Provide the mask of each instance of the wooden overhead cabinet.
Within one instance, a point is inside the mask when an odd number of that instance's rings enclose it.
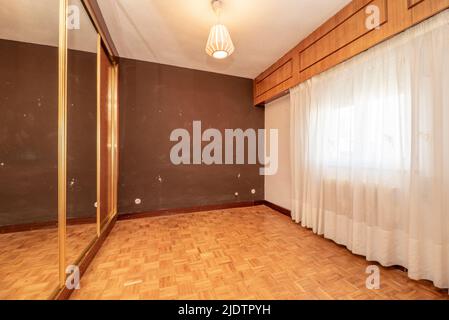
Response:
[[[449,7],[449,0],[354,0],[341,10],[260,75],[254,81],[254,105],[262,105],[288,93],[289,89],[310,78],[331,68],[344,61],[417,24]],[[374,20],[378,24],[372,24]]]

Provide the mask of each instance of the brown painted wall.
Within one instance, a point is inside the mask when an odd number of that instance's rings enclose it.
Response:
[[[97,200],[97,191],[96,187],[97,179],[96,173],[97,165],[97,54],[72,50],[68,51],[68,111],[67,178],[68,182],[67,191],[67,218],[75,218],[96,217],[96,209],[94,204]]]
[[[49,221],[57,221],[57,129],[58,77],[58,48],[4,40],[0,41],[0,226]],[[69,52],[69,74],[68,83],[69,93],[68,110],[68,217],[85,217],[95,214],[94,204],[96,195],[96,55],[79,52]]]
[[[188,165],[174,166],[170,160],[170,151],[175,142],[170,142],[169,138],[173,129],[184,128],[192,132],[192,121],[201,119],[203,131],[208,128],[217,128],[224,133],[224,129],[249,128],[260,129],[264,128],[264,110],[252,107],[253,80],[127,59],[121,59],[119,88],[120,96],[120,149],[119,172],[119,213],[130,213],[166,209],[260,200],[264,198],[264,179],[259,174],[259,165]],[[140,205],[134,204],[137,197],[143,201]],[[255,196],[251,192],[252,188],[256,190]],[[234,196],[237,191],[239,196]]]
[[[57,110],[58,70],[58,49],[53,47],[35,45],[4,40],[0,40],[0,161],[3,165],[0,169],[0,226],[41,221],[56,220],[57,214]]]

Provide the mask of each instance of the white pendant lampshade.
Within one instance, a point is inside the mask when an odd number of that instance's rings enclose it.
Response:
[[[220,18],[222,7],[222,0],[212,0],[212,7],[218,19],[218,23],[211,28],[209,36],[206,47],[206,53],[211,56],[217,59],[224,59],[230,56],[234,52],[235,48],[233,43],[229,32],[225,25],[220,22]]]
[[[234,52],[235,48],[234,46],[228,30],[223,24],[216,24],[211,28],[209,36],[206,47],[206,52],[211,56],[217,59],[223,59],[228,57]]]

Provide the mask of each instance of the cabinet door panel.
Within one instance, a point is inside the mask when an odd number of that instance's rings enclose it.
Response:
[[[300,53],[301,57],[301,66],[300,71],[302,71],[325,58],[354,41],[375,30],[374,28],[367,28],[367,23],[369,16],[367,10],[372,9],[368,6],[374,6],[379,9],[379,19],[380,26],[387,22],[387,0],[377,0],[363,7],[343,22],[337,25],[330,31]]]
[[[418,23],[432,16],[445,9],[449,8],[449,0],[408,0],[408,6],[411,11],[413,24]]]

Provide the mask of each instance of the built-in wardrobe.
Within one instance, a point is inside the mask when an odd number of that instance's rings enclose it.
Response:
[[[62,298],[71,290],[76,290],[79,284],[78,280],[114,221],[117,213],[116,202],[118,154],[117,147],[117,82],[118,64],[88,1],[74,0],[0,0],[0,299],[47,299]]]

